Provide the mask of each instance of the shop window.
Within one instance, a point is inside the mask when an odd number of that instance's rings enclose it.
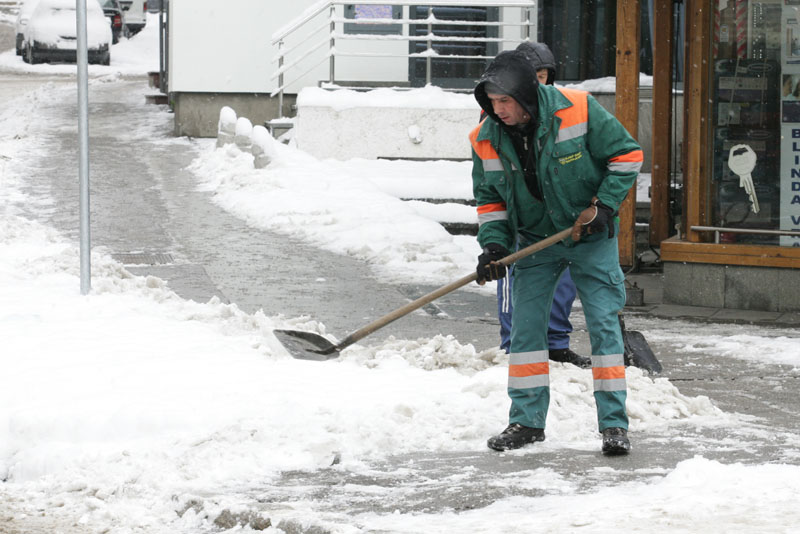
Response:
[[[344,23],[344,32],[350,34],[395,35],[402,35],[402,25],[398,24],[390,24],[381,22],[365,23],[371,20],[382,21],[392,19],[402,19],[402,6],[361,4],[346,4],[344,8],[345,18],[363,21],[362,23]]]
[[[579,81],[615,75],[616,65],[615,45],[616,41],[616,20],[617,4],[616,0],[539,0],[537,4],[538,12],[538,40],[548,45],[557,59],[556,79],[562,81]],[[650,14],[652,10],[652,0],[641,3],[640,69],[643,73],[652,74],[652,48]]]
[[[717,2],[713,20],[713,76],[711,146],[711,178],[709,182],[709,199],[714,227],[760,230],[800,230],[800,66],[800,0],[740,1]],[[797,238],[771,234],[723,232],[720,236],[722,241],[768,245],[800,246]]]
[[[409,19],[426,20],[431,13],[438,22],[429,28],[428,24],[410,24],[409,35],[425,37],[431,31],[433,35],[454,38],[454,41],[431,41],[431,47],[438,57],[431,59],[431,83],[440,87],[451,88],[472,89],[489,62],[484,59],[467,59],[462,56],[495,56],[498,52],[497,42],[473,41],[469,39],[497,38],[498,34],[497,27],[483,24],[488,21],[495,22],[499,20],[499,8],[480,6],[409,6]],[[427,71],[427,58],[414,57],[409,62],[409,80],[412,87],[422,86],[426,83]],[[409,43],[409,53],[424,53],[428,46],[428,41],[414,41]],[[448,24],[447,21],[470,21],[476,23],[467,25],[457,24]],[[462,57],[450,59],[443,57],[448,55]]]

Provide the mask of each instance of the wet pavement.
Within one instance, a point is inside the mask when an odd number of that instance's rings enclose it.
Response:
[[[162,277],[178,295],[205,303],[213,295],[250,313],[261,310],[267,315],[308,316],[322,322],[339,338],[433,289],[425,286],[396,286],[379,283],[359,261],[314,248],[294,239],[255,228],[213,204],[210,193],[197,190],[197,180],[185,168],[208,143],[171,138],[171,116],[165,106],[143,106],[146,85],[142,79],[108,84],[94,84],[90,91],[90,163],[92,247],[106,252],[126,264],[132,273]],[[32,194],[57,199],[45,220],[74,240],[78,241],[78,201],[75,185],[75,172],[53,172],[53,168],[77,170],[77,137],[71,133],[77,111],[71,92],[63,89],[60,98],[38,103],[43,113],[52,118],[48,125],[49,132],[31,132],[47,137],[52,155],[31,170]],[[452,334],[465,343],[476,343],[486,349],[496,345],[498,327],[494,318],[494,300],[469,291],[447,297],[380,330],[382,337],[393,335],[409,338],[429,337],[437,333]],[[136,134],[143,131],[153,136]]]

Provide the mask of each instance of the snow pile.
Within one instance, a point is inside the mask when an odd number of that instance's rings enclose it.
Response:
[[[362,460],[412,452],[421,446],[430,451],[484,450],[486,436],[496,431],[507,413],[506,373],[502,354],[475,354],[474,348],[444,337],[414,341],[390,340],[376,347],[348,347],[340,360],[325,363],[291,360],[271,334],[272,327],[323,329],[303,318],[292,321],[244,312],[214,300],[204,305],[178,298],[156,278],[134,277],[106,256],[93,256],[93,293],[78,295],[78,250],[45,227],[10,214],[0,218],[0,284],[5,288],[0,305],[0,336],[5,341],[0,361],[3,375],[13,377],[0,391],[0,477],[64,503],[65,510],[82,511],[90,522],[127,524],[135,519],[150,525],[197,521],[196,514],[178,516],[176,510],[194,494],[256,478],[265,481],[289,469],[317,469],[337,460],[347,469],[358,469]],[[595,450],[598,442],[590,372],[566,365],[552,364],[552,398],[547,441],[528,454],[566,447]],[[725,418],[707,399],[684,397],[663,379],[653,380],[630,368],[632,429]]]
[[[612,76],[588,80],[573,84],[572,83],[564,84],[564,87],[578,89],[588,91],[594,94],[606,93],[611,94],[616,93],[616,78]],[[639,87],[652,87],[653,83],[653,76],[642,73],[639,74]],[[562,85],[557,83],[557,86]]]
[[[679,463],[674,471],[648,485],[640,482],[604,487],[588,494],[577,495],[569,491],[538,497],[511,497],[500,500],[484,508],[457,513],[405,515],[401,523],[392,515],[364,514],[357,518],[367,531],[406,534],[441,531],[436,526],[447,525],[446,532],[495,532],[503,525],[511,532],[665,532],[684,534],[703,532],[722,532],[738,534],[749,534],[753,532],[792,532],[800,520],[800,510],[795,503],[800,490],[800,467],[793,465],[750,466],[739,464],[727,465],[697,457]],[[531,481],[553,479],[545,468],[526,473]],[[613,518],[607,517],[610,510],[615,514]]]
[[[670,346],[675,353],[694,354],[702,354],[722,358],[736,358],[766,364],[788,365],[800,369],[800,353],[798,349],[797,330],[792,328],[762,328],[758,330],[760,335],[744,332],[741,325],[731,324],[716,324],[711,327],[706,323],[692,324],[683,321],[675,322],[659,321],[653,323],[654,328],[649,329],[644,333],[650,342]]]
[[[254,225],[301,238],[324,249],[355,257],[369,263],[380,275],[393,280],[408,280],[410,275],[416,283],[447,283],[471,271],[479,251],[476,240],[469,236],[451,236],[438,222],[418,213],[415,207],[388,193],[400,183],[412,184],[407,191],[439,197],[449,194],[462,197],[470,192],[468,167],[464,163],[441,162],[437,163],[351,160],[347,162],[321,161],[290,146],[276,144],[271,164],[263,169],[254,169],[252,155],[230,145],[203,153],[189,168],[202,179],[201,189],[215,192],[215,201]]]
[[[434,86],[427,86],[423,88],[406,90],[396,90],[389,88],[380,88],[364,92],[345,89],[330,90],[336,86],[325,88],[307,87],[302,89],[297,96],[297,107],[328,107],[340,112],[351,108],[370,107],[383,109],[390,108],[401,108],[414,109],[421,108],[437,110],[450,109],[466,109],[471,111],[476,123],[480,112],[480,107],[472,95],[449,92]]]

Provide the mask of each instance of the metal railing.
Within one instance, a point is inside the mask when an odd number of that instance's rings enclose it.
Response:
[[[303,15],[275,33],[272,38],[272,45],[279,49],[273,62],[277,62],[277,68],[270,79],[277,79],[277,87],[272,91],[271,96],[278,96],[280,113],[283,109],[283,95],[287,86],[307,75],[326,61],[328,62],[328,83],[336,84],[336,57],[377,58],[417,58],[426,60],[425,84],[431,84],[433,59],[462,60],[488,60],[494,57],[490,55],[468,54],[440,55],[433,46],[445,43],[517,43],[531,39],[530,30],[535,14],[530,12],[535,8],[535,0],[478,1],[474,0],[406,0],[402,1],[362,0],[356,3],[360,6],[381,6],[402,7],[403,13],[402,18],[346,18],[337,14],[337,7],[341,7],[342,14],[346,5],[352,5],[356,2],[327,0],[319,2],[305,11]],[[505,21],[437,19],[433,11],[438,7],[520,8],[522,14],[518,20]],[[427,44],[424,51],[401,54],[376,51],[351,52],[335,48],[337,42],[346,40],[368,43],[395,41],[418,42]],[[461,37],[436,34],[436,26],[478,26],[502,29],[508,27],[520,27],[519,37]],[[337,31],[338,24],[342,29],[344,24],[369,26],[382,25],[401,26],[399,34],[380,34]],[[298,40],[298,44],[293,47],[286,47],[287,38],[298,36],[299,32],[320,19],[325,19]],[[409,7],[427,7],[427,18],[411,18],[406,15]],[[427,26],[427,35],[412,35],[411,26]]]
[[[690,226],[691,230],[699,232],[714,232],[715,238],[714,242],[719,245],[720,241],[720,233],[734,233],[760,235],[783,236],[800,237],[800,231],[786,230],[775,230],[739,228],[704,226]]]

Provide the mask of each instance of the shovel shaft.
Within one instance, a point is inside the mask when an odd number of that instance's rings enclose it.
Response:
[[[375,331],[437,299],[476,280],[478,274],[474,272],[431,292],[372,322],[349,335],[335,346],[337,350],[341,350],[367,336]],[[517,261],[567,238],[570,234],[573,228],[567,228],[551,236],[509,255],[499,261],[502,265],[509,266]]]

